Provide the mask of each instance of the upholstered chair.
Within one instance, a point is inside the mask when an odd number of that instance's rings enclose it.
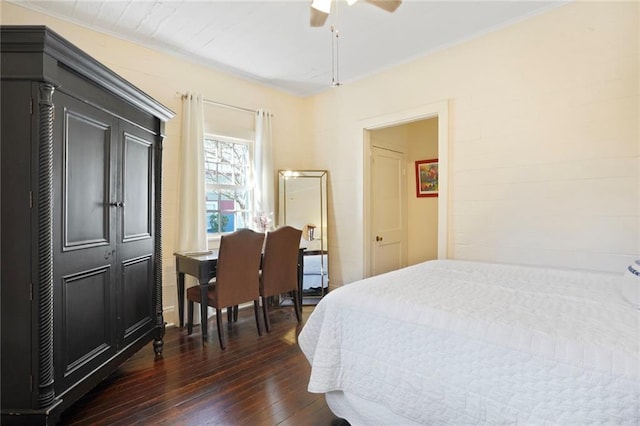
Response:
[[[222,325],[222,309],[226,307],[228,309],[250,301],[254,301],[254,310],[258,334],[262,334],[259,316],[259,285],[261,254],[264,241],[264,234],[247,229],[241,229],[235,232],[221,237],[217,264],[215,281],[209,285],[207,293],[207,305],[216,309],[216,320],[220,346],[223,350],[226,346]],[[193,315],[194,303],[201,303],[201,290],[199,286],[187,288],[188,312],[188,333],[191,334],[193,329]],[[207,321],[207,317],[200,320]]]
[[[301,317],[298,287],[298,271],[299,249],[302,231],[290,226],[284,226],[267,233],[264,250],[259,287],[266,330],[270,332],[270,325],[268,307],[268,298],[285,293],[292,293],[293,305],[297,321],[301,322]]]

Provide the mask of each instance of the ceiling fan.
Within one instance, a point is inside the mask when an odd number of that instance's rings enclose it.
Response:
[[[331,10],[332,0],[313,0],[311,5],[310,24],[313,27],[320,27],[324,25]],[[365,0],[365,1],[386,11],[393,12],[399,7],[403,0]],[[349,5],[355,4],[357,0],[346,0]]]

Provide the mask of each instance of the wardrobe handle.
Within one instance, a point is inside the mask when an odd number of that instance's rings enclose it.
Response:
[[[124,207],[125,205],[125,203],[123,202],[110,202],[109,205],[113,207]]]

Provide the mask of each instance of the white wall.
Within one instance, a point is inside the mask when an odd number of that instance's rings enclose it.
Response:
[[[449,256],[453,258],[589,269],[620,272],[640,250],[639,228],[638,137],[638,2],[574,2],[476,39],[311,98],[313,114],[309,138],[314,145],[325,147],[316,167],[330,169],[332,218],[336,226],[330,237],[332,260],[332,287],[361,278],[363,267],[362,229],[350,226],[350,218],[362,214],[363,146],[360,123],[449,99],[449,179]]]

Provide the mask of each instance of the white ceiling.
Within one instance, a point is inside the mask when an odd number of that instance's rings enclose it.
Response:
[[[406,0],[394,13],[389,13],[362,0],[351,6],[342,0],[334,1],[333,10],[324,27],[312,28],[309,24],[309,0],[270,1],[220,0],[209,1],[177,0],[9,0],[15,3],[90,28],[185,58],[301,96],[307,96],[330,88],[332,76],[331,39],[330,23],[334,22],[339,31],[339,76],[342,84],[419,57],[535,15],[566,2],[558,0],[544,1],[491,1],[487,0],[465,1]]]

